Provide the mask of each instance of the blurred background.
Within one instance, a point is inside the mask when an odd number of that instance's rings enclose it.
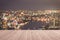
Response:
[[[20,29],[23,30],[21,29],[26,29],[29,30],[27,29],[32,30],[37,30],[44,29],[42,30],[47,29],[45,30],[50,29],[60,29],[60,1],[58,0],[0,0],[0,29],[9,29],[7,30],[12,29]]]

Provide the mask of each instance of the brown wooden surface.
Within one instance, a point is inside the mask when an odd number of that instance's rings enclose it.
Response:
[[[0,30],[0,40],[60,40],[60,30]]]

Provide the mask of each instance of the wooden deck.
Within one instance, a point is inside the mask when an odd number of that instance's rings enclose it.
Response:
[[[60,40],[60,30],[0,30],[0,40]]]

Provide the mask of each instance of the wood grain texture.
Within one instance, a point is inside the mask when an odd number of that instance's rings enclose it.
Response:
[[[60,30],[0,30],[0,40],[60,40]]]

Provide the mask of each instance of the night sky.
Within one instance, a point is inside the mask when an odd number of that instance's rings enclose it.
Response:
[[[17,10],[23,9],[30,10],[35,10],[48,9],[60,9],[60,1],[58,0],[0,0],[0,10],[10,10],[8,9]]]

